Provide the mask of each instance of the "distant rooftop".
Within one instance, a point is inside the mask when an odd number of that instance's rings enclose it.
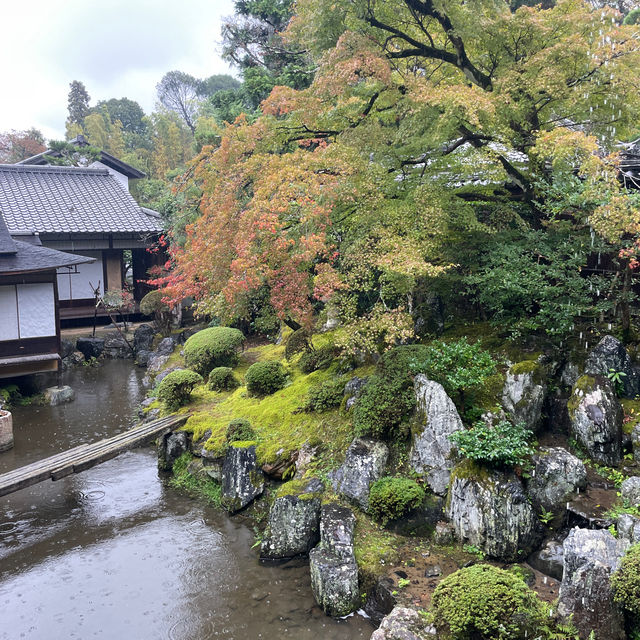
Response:
[[[45,165],[41,166],[19,164],[15,165],[0,165],[0,207],[10,233],[28,232],[47,233],[154,233],[162,230],[160,216],[156,212],[139,206],[130,194],[107,169],[96,169]]]
[[[145,173],[111,155],[104,151],[100,151],[99,161],[106,166],[122,174],[131,179],[137,179],[145,177]],[[50,149],[38,154],[30,157],[17,163],[23,165],[33,165],[37,166],[48,165],[50,157],[59,157],[62,155],[58,152]],[[83,135],[80,135],[69,142],[80,149],[90,145]]]

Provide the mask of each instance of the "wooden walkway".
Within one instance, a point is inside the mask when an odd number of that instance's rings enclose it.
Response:
[[[0,497],[49,479],[57,480],[71,474],[80,472],[138,446],[149,442],[181,426],[188,419],[188,415],[174,415],[146,423],[110,438],[90,444],[84,444],[74,448],[4,474],[0,475]]]

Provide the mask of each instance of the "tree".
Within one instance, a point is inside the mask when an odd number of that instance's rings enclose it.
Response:
[[[68,95],[68,112],[67,125],[77,124],[82,128],[84,119],[89,113],[89,105],[90,97],[84,85],[81,81],[74,80],[70,84],[70,91]]]
[[[121,123],[123,132],[127,133],[144,135],[146,131],[146,127],[143,119],[145,115],[143,110],[137,102],[124,97],[119,99],[112,98],[112,99],[99,101],[94,111],[101,112],[103,108],[108,112],[111,122],[116,122],[118,119]]]
[[[44,136],[37,128],[32,128],[27,130],[17,131],[13,130],[8,132],[0,133],[0,163],[5,164],[11,164],[19,162],[34,155],[44,152],[46,149]]]
[[[236,90],[240,89],[241,85],[240,81],[227,74],[217,74],[198,81],[198,88],[197,93],[202,98],[209,98],[219,92],[222,91]]]
[[[185,123],[192,133],[195,133],[195,125],[198,112],[199,100],[199,81],[189,74],[179,71],[170,71],[164,75],[161,81],[156,87],[159,101],[165,108],[177,114]]]

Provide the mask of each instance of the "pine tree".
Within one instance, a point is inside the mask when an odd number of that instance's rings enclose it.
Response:
[[[76,124],[82,126],[85,117],[89,112],[89,105],[90,97],[83,83],[79,81],[75,80],[70,83],[70,91],[68,95],[68,109],[69,115],[67,121],[67,125]]]

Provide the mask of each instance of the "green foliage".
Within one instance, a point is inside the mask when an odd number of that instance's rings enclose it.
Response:
[[[626,618],[630,621],[636,621],[634,626],[640,627],[637,621],[640,620],[640,543],[629,547],[618,568],[611,576],[611,585],[615,602],[623,608]],[[635,631],[640,631],[638,627]]]
[[[259,396],[272,394],[285,386],[287,379],[286,373],[281,363],[273,361],[258,362],[250,366],[245,376],[248,390],[250,394]]]
[[[522,640],[541,636],[541,632],[548,623],[548,609],[535,593],[517,576],[491,565],[479,564],[457,571],[441,581],[434,592],[432,601],[435,626],[439,637],[449,640]]]
[[[146,294],[140,302],[140,311],[145,315],[152,315],[154,319],[154,329],[158,332],[165,336],[169,334],[171,317],[170,313],[171,309],[163,300],[164,292],[156,289]]]
[[[396,477],[384,477],[373,483],[370,488],[369,503],[369,512],[378,520],[385,524],[390,520],[399,518],[416,508],[424,501],[425,497],[424,489],[412,479]]]
[[[303,351],[298,362],[298,366],[303,373],[308,374],[318,370],[325,369],[329,367],[335,357],[335,348],[331,345],[325,345],[319,349]]]
[[[289,361],[295,354],[313,349],[310,343],[310,335],[308,330],[304,328],[300,328],[290,334],[286,342],[285,351],[285,358]]]
[[[640,8],[635,8],[630,11],[625,18],[623,24],[628,25],[634,25],[640,23]]]
[[[10,384],[0,387],[0,409],[4,405],[8,405],[12,402],[18,401],[22,397],[18,386],[14,384]]]
[[[237,418],[230,421],[226,429],[226,441],[230,443],[234,442],[251,441],[256,439],[256,433],[248,420],[241,418]]]
[[[532,433],[521,423],[514,425],[507,421],[502,421],[492,426],[483,421],[479,421],[469,429],[456,432],[449,436],[450,441],[454,444],[461,455],[474,461],[492,467],[510,467],[523,463],[528,456],[532,455],[536,451],[530,443]]]
[[[176,409],[188,403],[192,392],[195,386],[203,382],[202,376],[195,372],[187,369],[183,369],[171,372],[164,377],[158,386],[157,393],[157,398],[165,403],[168,409]]]
[[[196,477],[189,472],[188,467],[193,458],[188,452],[184,452],[174,463],[172,470],[173,474],[169,481],[169,485],[174,488],[185,491],[191,495],[204,499],[209,502],[213,507],[221,508],[221,485],[208,476],[200,478]]]
[[[244,341],[244,335],[237,329],[226,327],[212,327],[200,331],[189,338],[184,344],[184,354],[186,364],[202,375],[208,375],[213,368],[224,366],[235,366],[238,361],[238,351]]]
[[[240,383],[234,374],[232,369],[229,367],[217,367],[210,372],[208,378],[208,389],[215,391],[230,391],[238,387]]]
[[[326,381],[318,385],[312,386],[306,397],[303,409],[308,412],[323,412],[338,407],[341,403],[344,394],[345,382],[339,378]]]
[[[610,368],[607,374],[607,378],[609,379],[613,386],[615,392],[618,397],[622,396],[624,392],[624,381],[623,379],[627,374],[621,371],[617,371],[613,368]]]

